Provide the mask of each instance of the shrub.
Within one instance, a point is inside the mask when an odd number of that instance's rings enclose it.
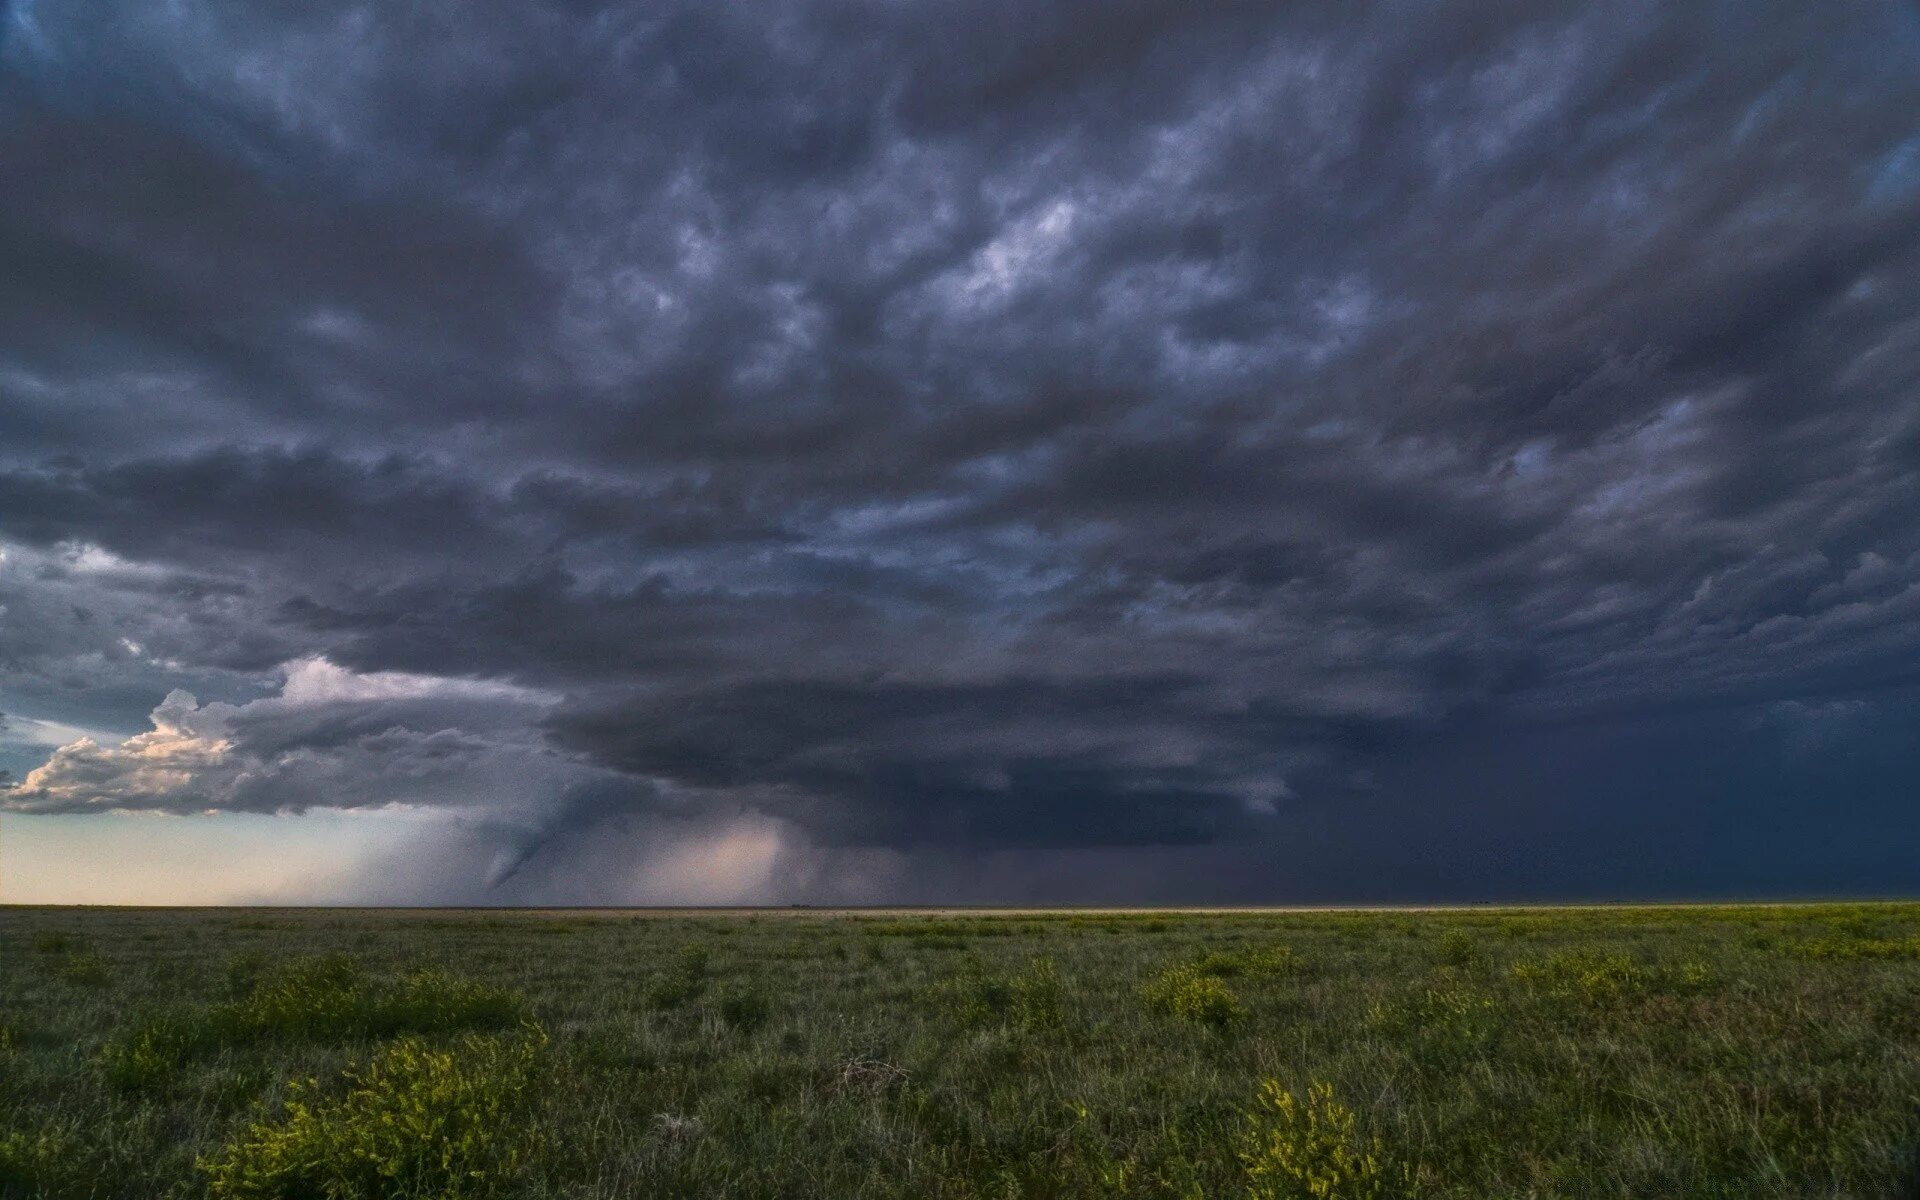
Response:
[[[94,987],[103,986],[111,982],[111,972],[105,960],[98,954],[89,952],[69,954],[56,961],[52,968],[52,974],[62,981],[76,985]]]
[[[110,982],[111,973],[104,959],[99,955],[87,949],[85,942],[71,935],[56,932],[39,935],[34,942],[35,950],[49,958],[42,966],[50,975],[65,982],[86,986],[99,986]]]
[[[646,989],[645,999],[650,1006],[657,1009],[670,1009],[678,1007],[702,994],[706,985],[703,979],[687,977],[671,972],[654,980]]]
[[[861,925],[862,931],[872,936],[905,938],[944,944],[970,937],[1007,937],[1035,932],[1035,927],[1000,918],[948,919],[922,917],[899,920],[866,920]]]
[[[325,957],[295,960],[257,980],[239,1003],[216,1010],[212,1022],[240,1035],[320,1036],[345,1031],[357,1016],[373,1006],[366,974],[353,959],[338,954]]]
[[[710,956],[708,949],[700,943],[691,943],[680,948],[673,966],[664,974],[656,978],[647,988],[645,998],[653,1008],[672,1009],[699,996],[705,991],[707,970]]]
[[[1511,976],[1536,993],[1558,1000],[1582,1002],[1602,1006],[1647,991],[1653,981],[1652,975],[1625,954],[1607,954],[1591,951],[1567,951],[1541,958],[1524,960],[1511,967]]]
[[[758,1028],[765,1023],[770,1011],[770,1006],[764,995],[754,989],[736,986],[724,990],[719,999],[717,1009],[723,1021],[731,1027],[750,1031]]]
[[[256,1122],[216,1156],[199,1161],[212,1197],[239,1200],[387,1200],[392,1197],[432,1197],[436,1200],[477,1200],[508,1195],[541,1146],[532,1118],[538,1092],[533,1074],[545,1036],[536,1032],[516,1039],[470,1035],[450,1049],[436,1049],[413,1037],[396,1042],[361,1069],[348,1071],[345,1095],[325,1096],[313,1079],[294,1085],[280,1120]]]
[[[1465,929],[1447,929],[1442,935],[1440,941],[1441,960],[1448,965],[1464,969],[1484,965],[1487,957],[1474,938]]]
[[[14,1130],[0,1135],[0,1195],[35,1195],[55,1193],[72,1173],[80,1151],[69,1136],[46,1130],[31,1132]]]
[[[1195,960],[1194,967],[1199,973],[1219,978],[1252,977],[1269,977],[1287,974],[1294,969],[1295,964],[1290,947],[1282,945],[1238,952],[1218,951],[1206,953]]]
[[[1857,935],[1836,935],[1790,943],[1783,948],[1789,955],[1806,959],[1847,961],[1920,959],[1920,937],[1880,938]]]
[[[1492,1039],[1496,1030],[1494,1000],[1466,987],[1448,986],[1427,989],[1411,998],[1375,1002],[1368,1010],[1368,1024],[1391,1037],[1410,1043],[1416,1054],[1427,1059],[1449,1059],[1481,1051]]]
[[[113,974],[108,969],[108,960],[86,948],[86,943],[66,933],[43,933],[33,941],[33,948],[49,958],[41,967],[55,979],[90,987],[97,987],[112,980]]]
[[[1662,972],[1663,984],[1666,990],[1685,995],[1694,995],[1710,991],[1718,985],[1719,979],[1713,967],[1708,964],[1696,961],[1687,961]]]
[[[1004,976],[985,973],[977,962],[973,962],[939,988],[939,1005],[953,1014],[963,1026],[979,1026],[1003,1019],[1012,1007],[1012,981]]]
[[[1172,1017],[1222,1029],[1235,1024],[1247,1015],[1245,1007],[1231,989],[1218,977],[1203,973],[1194,965],[1186,964],[1169,968],[1147,982],[1141,989],[1142,997],[1150,1009]]]
[[[1011,1018],[1018,1027],[1030,1030],[1056,1029],[1064,1024],[1063,988],[1054,959],[1049,956],[1031,959],[1026,970],[1011,980]]]
[[[0,1133],[0,1197],[15,1194],[35,1194],[56,1187],[79,1152],[72,1139],[45,1129],[31,1133],[22,1129],[11,1129],[6,1133]]]
[[[225,966],[225,975],[230,995],[240,997],[249,993],[269,968],[265,954],[255,950],[237,952],[229,957]]]
[[[435,969],[423,969],[402,977],[395,988],[383,995],[377,994],[368,1008],[367,1018],[370,1031],[377,1034],[404,1032],[430,1033],[472,1028],[505,1028],[530,1019],[526,1001],[515,993]]]
[[[508,1028],[529,1018],[525,1001],[516,994],[433,969],[419,970],[395,980],[370,978],[350,957],[297,959],[255,980],[244,997],[231,1003],[160,1013],[104,1047],[101,1055],[111,1081],[122,1087],[142,1087],[156,1082],[185,1060],[211,1049],[266,1040],[319,1040],[448,1032],[461,1029]]]
[[[527,1017],[525,1002],[515,994],[433,968],[422,969],[392,980],[371,977],[349,956],[330,956],[296,960],[257,978],[241,1001],[209,1010],[210,1023],[244,1041],[268,1035],[295,1038],[440,1032],[473,1027],[507,1027]]]
[[[1303,1099],[1271,1079],[1264,1081],[1242,1137],[1241,1161],[1245,1169],[1250,1200],[1403,1200],[1412,1185],[1411,1171],[1391,1159],[1378,1136],[1361,1136],[1354,1111],[1338,1101],[1329,1083],[1312,1083]]]
[[[151,1086],[165,1077],[197,1046],[198,1040],[186,1024],[174,1017],[162,1017],[149,1022],[126,1037],[110,1040],[101,1050],[101,1060],[109,1082],[120,1088],[133,1089]]]
[[[677,952],[676,970],[682,974],[695,977],[700,977],[706,975],[709,965],[711,952],[707,946],[702,943],[695,942],[684,945]]]
[[[947,1006],[965,1025],[975,1026],[1002,1021],[1027,1030],[1055,1029],[1064,1024],[1064,990],[1053,958],[1034,958],[1023,972],[1013,975],[986,974],[976,962],[947,984]]]

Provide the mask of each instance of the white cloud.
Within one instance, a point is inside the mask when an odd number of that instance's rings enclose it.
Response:
[[[0,746],[13,747],[58,747],[87,737],[97,741],[118,741],[117,735],[97,730],[54,721],[42,720],[9,712],[0,718]]]
[[[287,664],[280,704],[291,707],[307,707],[330,703],[450,698],[536,705],[550,704],[559,698],[555,694],[501,682],[442,677],[392,671],[356,673],[336,665],[324,658],[314,657]]]
[[[179,807],[179,799],[191,793],[199,779],[226,764],[232,744],[223,734],[217,714],[199,709],[193,695],[176,689],[152,712],[153,729],[129,738],[116,746],[106,746],[87,736],[57,748],[46,764],[30,772],[15,790],[8,806],[47,810],[118,808]]]
[[[976,252],[966,273],[954,282],[953,295],[958,302],[994,302],[1034,280],[1071,245],[1079,209],[1071,200],[1057,200],[1046,207],[1024,214],[1007,224],[999,233]]]
[[[242,810],[256,812],[397,805],[516,805],[594,773],[546,745],[535,723],[557,696],[508,684],[389,672],[358,674],[319,658],[287,663],[281,694],[241,704],[199,703],[193,695],[176,689],[150,713],[151,729],[113,745],[89,733],[58,746],[46,762],[5,793],[4,808],[31,812]]]

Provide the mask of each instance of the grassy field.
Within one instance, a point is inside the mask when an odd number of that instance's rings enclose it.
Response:
[[[1920,904],[1319,913],[594,913],[0,909],[0,1195],[66,1197],[1114,1197],[1885,1197],[1913,1195],[1920,1141]]]

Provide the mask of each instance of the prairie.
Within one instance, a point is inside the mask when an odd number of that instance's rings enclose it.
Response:
[[[1364,911],[477,911],[0,909],[0,1197],[500,1197],[1861,1197],[1913,1196],[1920,1143],[1920,903]]]

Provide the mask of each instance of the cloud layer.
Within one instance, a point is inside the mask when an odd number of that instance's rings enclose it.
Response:
[[[858,3],[447,6],[11,5],[0,48],[0,218],[0,704],[20,718],[136,735],[77,739],[18,769],[9,809],[287,810],[406,803],[480,814],[446,878],[541,879],[542,896],[605,895],[609,829],[699,829],[771,851],[755,896],[977,881],[1024,895],[1127,892],[1267,896],[1541,889],[1594,828],[1623,827],[1620,862],[1568,870],[1598,890],[1916,885],[1878,857],[1910,832],[1885,800],[1917,765],[1903,717],[1920,669],[1920,17],[1910,5],[1499,5],[1293,9],[1265,4],[979,3],[941,10]],[[1747,797],[1769,839],[1707,846]],[[1676,847],[1670,869],[1626,849],[1652,835]],[[1461,830],[1448,865],[1419,864],[1444,829]],[[1812,830],[1840,841],[1794,866]]]

